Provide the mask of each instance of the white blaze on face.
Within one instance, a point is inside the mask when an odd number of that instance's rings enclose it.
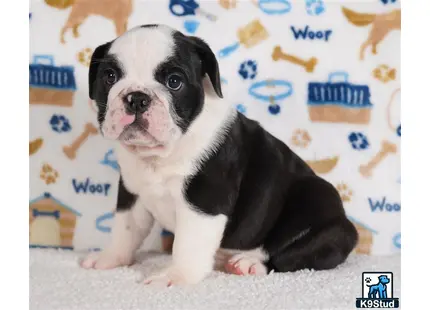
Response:
[[[111,89],[108,96],[108,106],[106,111],[105,120],[102,125],[102,129],[104,136],[113,139],[117,139],[123,131],[126,125],[130,124],[135,120],[135,116],[130,115],[126,114],[126,111],[123,99],[123,89],[124,83],[121,81],[114,85]]]
[[[105,136],[112,139],[117,139],[128,125],[135,121],[135,116],[127,114],[124,100],[129,92],[142,91],[151,97],[149,107],[141,116],[141,129],[133,131],[127,139],[131,143],[151,146],[160,143],[166,143],[177,136],[180,130],[175,124],[172,117],[174,113],[170,104],[171,96],[164,86],[155,80],[154,73],[157,67],[173,55],[174,47],[171,29],[167,27],[145,28],[138,27],[129,31],[112,43],[109,53],[115,56],[123,72],[123,76],[111,89],[109,93],[105,118],[102,129]]]

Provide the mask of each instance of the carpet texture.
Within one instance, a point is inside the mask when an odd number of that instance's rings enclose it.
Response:
[[[330,271],[311,271],[307,270],[291,273],[277,274],[273,273],[263,277],[248,277],[229,275],[219,272],[214,272],[204,281],[193,287],[150,288],[136,282],[142,277],[146,277],[169,263],[171,257],[156,253],[141,253],[138,257],[139,263],[127,268],[121,268],[109,271],[83,270],[78,265],[78,261],[82,254],[68,251],[32,249],[30,253],[30,310],[97,310],[178,309],[232,310],[291,309],[355,309],[355,299],[361,296],[361,275],[363,271],[392,271],[394,275],[394,297],[400,297],[400,255],[392,256],[366,256],[352,255],[342,266]]]

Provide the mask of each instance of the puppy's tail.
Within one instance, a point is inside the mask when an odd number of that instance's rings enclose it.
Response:
[[[351,23],[357,26],[365,26],[370,24],[374,21],[376,14],[358,13],[351,10],[347,8],[343,7],[342,9],[343,13],[350,23]]]
[[[75,1],[73,0],[45,0],[45,3],[50,6],[59,9],[65,9],[71,6]]]

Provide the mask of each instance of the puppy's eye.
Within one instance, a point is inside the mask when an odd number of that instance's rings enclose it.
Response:
[[[166,80],[166,86],[171,89],[177,91],[175,90],[179,90],[182,86],[183,83],[182,80],[181,76],[175,73],[169,75]]]
[[[116,72],[112,69],[106,69],[104,72],[104,80],[106,84],[111,85],[112,85],[117,82],[117,77]]]

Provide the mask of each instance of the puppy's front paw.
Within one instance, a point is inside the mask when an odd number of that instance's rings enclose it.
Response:
[[[132,257],[122,255],[110,250],[103,250],[105,251],[91,253],[84,259],[80,263],[81,267],[87,269],[97,269],[101,270],[112,269],[117,267],[130,265],[132,262]]]
[[[167,268],[160,272],[145,279],[143,282],[146,285],[161,287],[169,287],[173,285],[180,285],[193,284],[197,283],[204,278],[204,275],[198,275],[190,273],[185,272],[176,267],[172,266]]]

